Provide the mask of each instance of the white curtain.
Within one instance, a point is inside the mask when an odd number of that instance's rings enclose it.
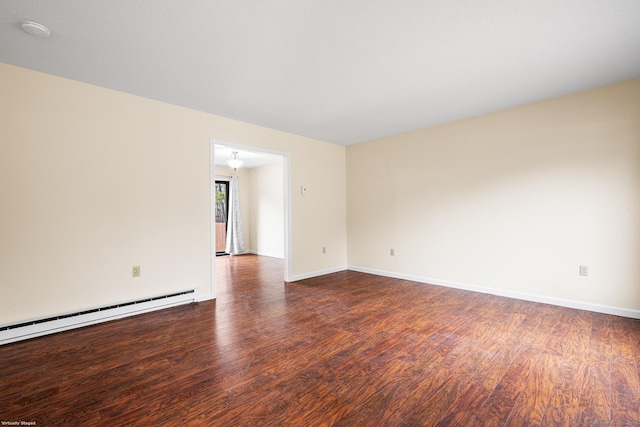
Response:
[[[231,255],[245,253],[245,249],[243,233],[243,228],[240,207],[238,184],[238,176],[231,176],[229,183],[230,187],[228,220],[227,229],[226,247],[225,251]]]

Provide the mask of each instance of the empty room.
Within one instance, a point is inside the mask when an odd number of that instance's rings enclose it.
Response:
[[[256,1],[4,1],[0,2],[0,421],[2,425],[405,426],[640,426],[640,24],[640,2],[635,0],[537,1]]]

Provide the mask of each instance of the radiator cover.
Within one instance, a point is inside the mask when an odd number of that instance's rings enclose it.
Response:
[[[185,304],[197,302],[195,290],[191,289],[166,295],[153,297],[92,309],[13,324],[0,327],[0,345],[90,325],[175,306]]]

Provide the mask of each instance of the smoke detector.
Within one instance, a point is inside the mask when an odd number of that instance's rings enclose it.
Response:
[[[23,21],[21,24],[22,29],[28,33],[34,36],[42,38],[48,38],[52,32],[47,27],[43,25],[36,22],[30,21]]]

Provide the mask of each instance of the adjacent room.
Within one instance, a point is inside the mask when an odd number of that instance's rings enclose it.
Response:
[[[359,426],[382,425],[640,425],[640,54],[640,1],[603,0],[514,3],[503,1],[350,1],[338,3],[306,1],[112,2],[6,0],[0,3],[0,419],[3,425],[337,425]]]

